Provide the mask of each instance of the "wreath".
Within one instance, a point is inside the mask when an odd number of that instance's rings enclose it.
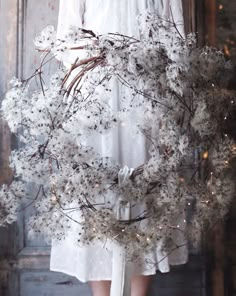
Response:
[[[133,256],[148,251],[158,244],[167,251],[180,247],[173,238],[176,232],[188,241],[197,242],[204,227],[210,228],[227,213],[234,191],[232,167],[236,150],[235,142],[226,132],[235,103],[235,92],[226,88],[232,73],[230,62],[215,48],[198,46],[195,33],[183,37],[174,23],[149,14],[139,17],[141,39],[113,33],[98,36],[89,30],[73,27],[63,39],[58,39],[52,26],[48,26],[35,41],[36,47],[42,54],[42,61],[31,77],[25,80],[13,79],[11,88],[2,103],[2,115],[7,121],[12,132],[16,134],[21,144],[20,148],[11,152],[10,163],[15,175],[13,181],[0,187],[0,224],[4,225],[16,221],[18,212],[34,205],[35,212],[28,222],[32,232],[42,232],[51,238],[62,240],[73,227],[78,227],[75,241],[79,244],[88,244],[96,240],[117,242],[125,247]],[[121,127],[132,126],[134,135],[142,135],[146,139],[149,156],[147,162],[133,169],[124,167],[113,159],[100,154],[85,141],[94,134],[109,135],[112,129]],[[44,70],[53,58],[61,58],[74,52],[75,60],[69,69],[60,64],[58,70],[47,83],[44,78]],[[120,110],[113,110],[109,103],[115,81],[119,86],[120,94],[124,99]],[[129,214],[136,205],[142,205],[142,211],[135,215]],[[29,189],[28,184],[34,184],[35,196]]]

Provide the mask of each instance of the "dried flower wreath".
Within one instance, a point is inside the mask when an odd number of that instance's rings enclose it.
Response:
[[[235,93],[226,89],[231,73],[230,64],[219,50],[208,47],[198,48],[194,33],[183,38],[175,24],[148,14],[139,18],[142,40],[118,34],[95,35],[92,31],[73,27],[64,40],[57,39],[53,27],[47,27],[35,41],[36,47],[44,52],[41,65],[29,79],[22,81],[14,78],[11,88],[2,104],[2,113],[12,132],[17,134],[23,147],[11,153],[11,164],[15,177],[10,185],[3,185],[0,191],[0,224],[12,223],[17,217],[17,213],[34,204],[37,213],[30,218],[29,225],[35,232],[44,232],[51,238],[62,239],[72,227],[77,227],[76,242],[83,244],[96,240],[118,242],[134,255],[151,249],[158,243],[169,252],[179,246],[173,238],[176,232],[193,241],[197,241],[204,226],[210,227],[226,214],[234,191],[231,166],[236,150],[234,142],[225,132],[225,124],[234,105]],[[134,135],[140,133],[146,138],[149,155],[148,162],[132,170],[117,163],[111,158],[102,156],[86,141],[96,133],[105,134],[122,125],[128,128],[132,126]],[[74,51],[75,59],[69,70],[61,65],[57,73],[52,76],[49,84],[43,82],[44,66],[54,57],[64,56]],[[119,84],[121,96],[125,97],[119,110],[113,110],[109,103],[114,81]],[[26,189],[28,183],[34,183],[37,188],[35,198]],[[33,91],[29,91],[33,79],[38,79],[40,87]],[[141,204],[142,211],[134,215],[132,209]],[[191,207],[191,218],[187,213]]]

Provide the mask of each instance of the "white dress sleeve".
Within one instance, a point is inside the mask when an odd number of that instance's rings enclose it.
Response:
[[[83,21],[85,9],[85,0],[60,0],[57,31],[57,36],[58,38],[62,38],[69,29],[73,26],[79,27],[83,27]]]
[[[168,19],[175,24],[178,30],[182,37],[185,37],[184,23],[183,8],[182,0],[163,0],[163,18],[167,18]]]
[[[83,26],[84,21],[85,5],[86,5],[85,0],[60,0],[59,11],[58,19],[57,32],[57,39],[63,39],[68,32],[69,32],[72,27],[82,28]],[[73,63],[78,55],[77,51],[71,52],[73,51],[69,51],[60,54],[56,57],[63,62],[66,66]]]

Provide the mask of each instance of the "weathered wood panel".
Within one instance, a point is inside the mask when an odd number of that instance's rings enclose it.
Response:
[[[11,229],[5,237],[7,241],[4,245],[3,250],[9,250],[9,245],[15,245],[14,252],[11,251],[4,261],[0,262],[0,276],[0,283],[0,296],[38,296],[65,295],[76,296],[80,295],[87,296],[91,295],[88,286],[71,277],[59,273],[49,272],[49,258],[50,250],[41,236],[34,239],[28,237],[27,228],[24,221],[30,213],[27,211],[25,216],[20,217],[17,228]],[[38,33],[47,25],[56,24],[58,4],[59,0],[0,0],[0,22],[1,28],[5,28],[7,23],[12,23],[11,34],[6,30],[0,33],[2,38],[11,38],[11,42],[5,43],[5,47],[0,45],[2,54],[10,57],[2,59],[3,64],[0,63],[2,74],[6,71],[5,80],[1,82],[0,87],[2,91],[7,89],[7,82],[11,76],[18,74],[19,77],[26,78],[33,72],[40,59],[40,54],[34,51],[33,40]],[[205,296],[205,273],[202,258],[198,256],[192,256],[188,265],[175,268],[168,274],[157,274],[151,287],[150,296],[190,296]],[[187,32],[195,28],[195,19],[194,14],[196,2],[192,0],[183,0],[185,12]],[[49,75],[54,69],[54,64],[50,64],[45,72]],[[7,153],[10,151],[10,137],[8,142],[4,140]],[[13,63],[10,71],[8,62]],[[19,248],[24,248],[18,253]],[[6,159],[6,155],[2,158]]]
[[[17,74],[17,25],[18,21],[17,8],[17,1],[15,0],[3,1],[5,0],[0,0],[0,74],[0,101],[1,101],[9,85],[10,79]],[[12,172],[9,168],[9,157],[11,149],[12,142],[12,138],[9,130],[6,123],[0,117],[0,184],[9,183],[12,176]],[[6,256],[13,252],[15,247],[14,238],[14,234],[16,230],[15,226],[12,226],[8,228],[0,228],[0,257]]]
[[[81,284],[77,279],[58,273],[54,272],[54,273],[46,271],[38,271],[37,273],[33,273],[30,271],[23,271],[20,276],[20,295],[27,296],[37,295],[38,296],[55,296],[53,295],[61,296],[68,295],[73,296],[77,295],[78,296],[89,296],[91,295],[89,287],[85,284]]]

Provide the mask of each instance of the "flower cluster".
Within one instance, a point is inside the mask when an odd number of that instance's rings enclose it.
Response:
[[[91,31],[73,27],[64,40],[58,40],[52,27],[47,27],[35,41],[37,49],[49,51],[60,58],[72,50],[76,56],[69,70],[62,67],[52,78],[48,86],[44,84],[41,73],[36,72],[40,81],[40,88],[32,92],[30,88],[31,79],[21,82],[15,79],[2,105],[2,114],[8,122],[12,132],[17,133],[24,147],[19,150],[12,151],[11,166],[14,170],[16,179],[8,189],[4,184],[0,193],[0,223],[10,223],[15,220],[17,200],[21,200],[22,192],[18,195],[22,183],[32,182],[37,185],[34,203],[36,214],[30,220],[29,224],[32,230],[45,232],[49,237],[61,239],[76,227],[77,236],[73,238],[79,243],[86,244],[94,240],[109,241],[116,241],[125,246],[134,257],[141,251],[148,251],[157,244],[170,251],[177,244],[173,241],[174,231],[185,237],[195,238],[203,226],[212,224],[226,213],[234,191],[230,166],[231,162],[235,156],[235,144],[225,132],[224,122],[234,106],[235,93],[226,89],[231,70],[230,66],[221,52],[208,47],[198,48],[194,34],[182,37],[176,25],[149,14],[139,19],[142,40],[138,40],[131,37],[118,34],[109,34],[97,36]],[[122,187],[119,181],[119,172],[123,165],[110,157],[104,157],[95,147],[94,142],[97,137],[108,137],[111,130],[132,125],[133,133],[142,134],[146,141],[149,158],[147,162],[136,168]],[[119,92],[119,109],[111,105],[111,98],[114,94],[114,89]],[[128,208],[130,219],[123,219],[117,216],[117,206],[122,213],[122,208]],[[189,206],[193,211],[192,219],[186,220]],[[186,231],[187,222],[191,225],[190,232]],[[45,65],[45,57],[41,68]],[[204,178],[200,177],[204,170]]]

